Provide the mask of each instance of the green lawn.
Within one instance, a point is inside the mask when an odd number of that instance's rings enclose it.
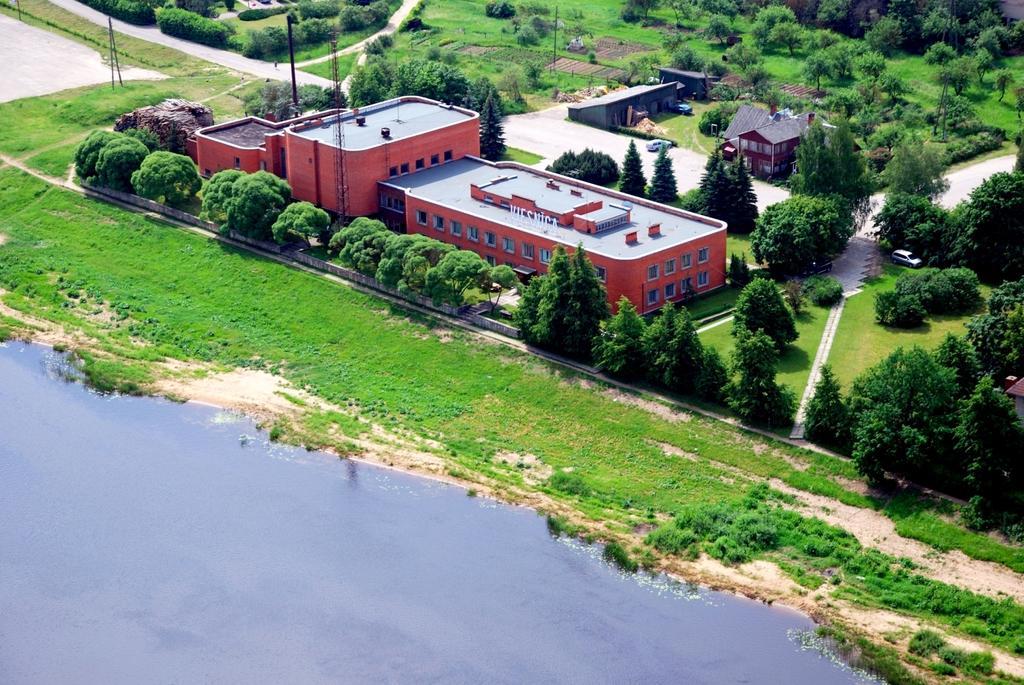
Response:
[[[541,155],[528,151],[512,147],[508,147],[501,159],[503,161],[511,161],[531,166],[540,162],[543,158]]]
[[[696,320],[715,315],[732,308],[739,294],[739,289],[726,286],[708,294],[699,296],[685,305],[691,317]]]
[[[727,253],[730,257],[734,254],[739,255],[746,255],[746,260],[750,265],[755,263],[751,243],[750,234],[727,233],[726,247]]]
[[[812,363],[821,339],[829,310],[809,304],[803,313],[796,317],[798,339],[787,347],[784,353],[779,357],[777,381],[790,387],[798,397],[802,394],[808,380]],[[699,335],[703,343],[712,346],[726,359],[730,358],[735,347],[735,341],[731,334],[732,322],[730,321],[705,331]]]
[[[310,65],[301,68],[301,70],[321,77],[330,79],[332,77],[330,60],[329,60]],[[357,54],[347,54],[338,56],[339,77],[343,79],[351,72],[355,64],[357,58]]]
[[[668,132],[667,137],[680,146],[709,156],[715,148],[715,138],[700,133],[698,126],[701,115],[715,104],[708,102],[690,101],[689,103],[693,108],[693,115],[669,114],[662,114],[654,116],[654,121]]]
[[[874,302],[876,293],[893,289],[901,268],[886,264],[882,275],[867,282],[862,292],[849,298],[846,302],[828,361],[846,390],[855,378],[862,372],[882,359],[898,347],[909,347],[916,345],[929,349],[935,348],[948,333],[963,335],[966,330],[965,326],[974,314],[936,316],[930,315],[922,326],[914,329],[904,329],[882,326],[875,321]],[[982,286],[983,297],[987,297],[989,288]]]

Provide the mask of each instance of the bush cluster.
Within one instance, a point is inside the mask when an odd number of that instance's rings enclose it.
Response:
[[[833,277],[827,276],[812,276],[804,281],[803,287],[804,292],[813,304],[825,307],[830,307],[838,303],[842,298],[843,288],[840,282]]]
[[[485,9],[486,16],[494,18],[505,19],[515,16],[516,12],[515,6],[507,0],[492,0],[486,4]]]
[[[974,310],[981,302],[980,286],[978,276],[968,268],[937,269],[927,268],[916,271],[905,271],[898,277],[895,290],[879,293],[876,297],[875,304],[876,318],[880,324],[908,328],[919,326],[928,314],[961,314]]]
[[[94,9],[110,16],[132,24],[141,25],[152,25],[156,20],[156,15],[152,6],[143,2],[134,2],[130,0],[79,0],[85,4]]]
[[[334,0],[302,0],[297,4],[299,14],[302,19],[323,18],[328,18],[338,16],[341,8],[338,2]]]
[[[370,28],[379,28],[385,25],[389,16],[388,6],[384,0],[378,0],[366,5],[344,5],[339,14],[340,30],[348,32],[359,31]]]
[[[175,8],[164,8],[158,14],[156,20],[161,32],[173,36],[210,46],[220,48],[226,47],[229,39],[233,32],[229,25],[204,17],[192,12]]]
[[[598,185],[605,185],[619,181],[619,166],[609,155],[586,148],[581,152],[569,151],[562,154],[547,168],[550,171]]]
[[[281,6],[269,8],[259,8],[243,10],[237,14],[237,18],[241,21],[254,21],[263,19],[288,12],[289,8]]]
[[[978,133],[950,141],[946,148],[944,157],[945,163],[949,165],[964,161],[999,148],[1002,146],[1004,138],[987,131]]]

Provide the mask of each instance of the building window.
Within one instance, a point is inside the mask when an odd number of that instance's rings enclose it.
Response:
[[[417,170],[422,169],[423,169],[425,165],[424,160],[423,158],[418,158],[415,163],[415,167]]]
[[[540,262],[543,264],[548,264],[551,259],[551,251],[547,249],[541,248],[540,251]]]
[[[651,288],[647,293],[647,304],[649,305],[656,304],[659,299],[659,288]]]
[[[705,247],[698,250],[698,263],[704,263],[708,261],[709,257],[709,248]]]
[[[681,267],[685,269],[686,268],[690,268],[692,263],[692,253],[686,253],[681,256]]]
[[[496,261],[494,257],[490,255],[488,255],[484,257],[486,261],[490,266],[494,266],[496,265]]]
[[[264,160],[260,160],[259,167],[260,171],[265,171],[267,167],[266,165],[266,161]]]
[[[687,293],[693,291],[692,277],[688,277],[681,280],[680,285],[681,293],[685,295]]]
[[[702,271],[698,273],[698,278],[697,282],[699,288],[707,287],[709,280],[707,271]]]
[[[400,169],[401,167],[401,174],[405,174],[409,173],[409,164],[407,163],[402,163]]]
[[[394,177],[398,175],[398,167],[396,166],[391,166],[389,170],[389,175],[390,177]]]
[[[447,150],[443,152],[444,156],[444,161],[451,161],[453,158],[453,151],[451,150]]]
[[[477,227],[471,226],[467,226],[467,235],[468,239],[475,242],[479,242],[479,232]]]
[[[601,282],[606,282],[607,275],[606,268],[599,266],[595,266],[595,269],[597,276]]]
[[[234,168],[236,169],[240,169],[240,158],[238,157],[234,157]]]
[[[675,289],[675,282],[669,283],[665,285],[665,298],[668,299],[675,297],[676,294]]]
[[[423,225],[427,225],[427,212],[420,210],[416,210],[416,220],[418,224]]]
[[[435,165],[439,164],[440,159],[438,154],[432,154],[430,159],[430,163],[432,166]]]
[[[675,273],[676,269],[676,259],[668,259],[665,263],[664,271],[665,275],[669,275]]]
[[[508,237],[503,237],[503,248],[505,252],[515,254],[515,244],[513,239]]]
[[[521,248],[522,252],[522,257],[525,259],[533,260],[535,252],[534,251],[534,245],[525,243],[523,243]]]
[[[443,217],[435,215],[434,218],[434,228],[440,231],[443,231],[445,227],[445,221]]]
[[[462,236],[462,227],[459,221],[452,220],[450,223],[451,232],[453,236]]]
[[[494,233],[487,231],[485,234],[485,244],[490,247],[496,247],[496,237]]]
[[[659,269],[658,264],[653,264],[648,267],[647,274],[647,280],[656,280],[659,275]]]
[[[383,208],[384,207],[389,207],[390,205],[388,201],[389,199],[384,193],[380,193],[379,198],[379,206]]]

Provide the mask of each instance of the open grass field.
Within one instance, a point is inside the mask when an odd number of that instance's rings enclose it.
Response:
[[[935,348],[948,333],[963,335],[966,331],[966,325],[973,315],[929,315],[922,326],[912,329],[905,329],[883,326],[875,321],[874,306],[875,294],[894,289],[896,280],[901,268],[886,264],[882,275],[866,282],[862,292],[847,299],[828,361],[846,390],[860,373],[881,360],[898,347],[920,346],[929,349]],[[987,299],[989,288],[982,285],[982,296]]]
[[[338,56],[339,76],[343,79],[350,74],[355,65],[358,55],[354,54],[347,54]],[[330,60],[309,65],[301,68],[301,70],[321,77],[330,79],[332,78]]]

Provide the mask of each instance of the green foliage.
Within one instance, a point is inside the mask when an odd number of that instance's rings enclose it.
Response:
[[[613,376],[630,379],[642,375],[644,364],[644,349],[642,344],[647,327],[628,298],[622,297],[617,304],[618,311],[602,325],[601,334],[595,339],[593,357],[597,366]]]
[[[776,365],[778,358],[776,347],[771,338],[759,329],[751,333],[744,330],[739,331],[733,362],[733,371],[739,376],[727,390],[729,405],[743,421],[762,423],[775,427],[785,425],[792,421],[796,403],[795,397],[792,391],[776,382]],[[754,283],[762,282],[774,287],[770,282],[755,280]]]
[[[297,6],[299,14],[302,19],[321,18],[329,18],[337,16],[340,10],[339,4],[333,0],[300,0]]]
[[[623,163],[622,172],[619,183],[619,191],[638,197],[644,197],[646,189],[647,181],[643,173],[642,163],[634,140],[630,140]]]
[[[876,293],[874,308],[876,321],[882,325],[909,329],[921,326],[927,314],[927,311],[916,293],[902,293],[894,290]]]
[[[587,182],[599,185],[606,185],[614,183],[619,180],[619,169],[615,161],[607,154],[595,151],[586,147],[582,152],[567,151],[554,160],[547,170]]]
[[[679,196],[671,159],[668,157],[667,148],[661,147],[655,162],[649,193],[649,197],[652,201],[667,203],[674,202]]]
[[[250,174],[246,174],[231,183],[228,197],[225,208],[226,220],[224,226],[228,231],[235,231],[247,237],[263,240],[269,240],[273,238],[272,226],[291,198],[291,189],[286,181],[266,171],[260,171]]]
[[[712,402],[721,403],[724,399],[730,379],[728,370],[719,353],[713,347],[704,347],[701,360],[700,369],[695,382],[695,390],[701,398]]]
[[[728,269],[728,277],[730,285],[734,287],[745,287],[751,280],[751,275],[749,266],[747,263],[745,254],[739,255],[731,253]]]
[[[954,238],[951,229],[948,212],[925,197],[900,193],[891,193],[886,196],[885,203],[875,218],[875,225],[880,239],[886,242],[892,248],[909,249],[922,258],[926,263],[941,264],[948,260]]]
[[[163,151],[156,151],[146,156],[138,169],[131,177],[131,184],[136,194],[156,201],[178,206],[185,204],[198,192],[202,184],[195,165],[191,159],[185,156]]]
[[[332,237],[329,244],[329,250],[338,255],[339,260],[345,265],[369,276],[375,275],[391,236],[393,235],[382,222],[364,217],[358,217]]]
[[[485,159],[494,161],[502,157],[506,149],[503,130],[502,115],[498,102],[492,94],[488,94],[480,114],[480,142],[481,156]]]
[[[677,308],[670,302],[665,304],[644,332],[642,341],[644,365],[648,377],[651,381],[675,391],[686,393],[692,392],[702,370],[705,356],[703,348],[690,315],[685,308]]]
[[[1005,283],[990,294],[986,313],[975,317],[968,325],[968,339],[975,349],[984,372],[998,378],[1015,375],[1024,367],[1024,279]]]
[[[380,57],[372,57],[364,66],[358,67],[353,71],[349,91],[349,100],[353,106],[363,106],[398,96],[416,95],[450,103],[463,104],[470,95],[470,83],[466,76],[459,68],[442,62],[413,59],[403,61],[396,65]]]
[[[591,489],[580,475],[574,472],[556,471],[548,478],[548,485],[552,488],[566,494],[573,495],[580,497],[585,497],[590,494]]]
[[[88,181],[97,175],[96,167],[100,153],[107,144],[123,138],[122,134],[104,130],[96,130],[91,133],[75,148],[74,158],[76,175],[83,181]]]
[[[249,33],[243,51],[244,56],[257,59],[269,59],[285,54],[287,50],[287,33],[285,29],[279,26],[269,26]]]
[[[230,25],[219,22],[188,11],[176,8],[164,8],[157,14],[156,21],[161,32],[169,35],[218,48],[226,48],[229,38],[233,32]]]
[[[995,388],[991,379],[986,377],[978,381],[973,393],[963,404],[954,436],[954,447],[958,457],[966,466],[965,482],[970,491],[992,503],[1006,504],[1013,494],[1024,487],[1024,472],[1019,455],[1024,454],[1024,432],[1011,400],[1006,394]]]
[[[505,19],[513,17],[516,13],[515,6],[507,0],[492,0],[485,5],[485,14],[489,17],[501,19]]]
[[[202,209],[201,216],[211,222],[223,225],[227,220],[227,209],[229,201],[232,196],[234,184],[246,174],[239,170],[230,169],[220,171],[213,175],[202,191]]]
[[[795,194],[813,196],[839,196],[858,213],[864,208],[874,188],[874,184],[864,159],[857,149],[849,124],[845,119],[841,119],[828,131],[817,121],[810,127],[797,149],[797,172],[791,178],[791,186]]]
[[[830,307],[839,303],[843,296],[843,286],[835,277],[816,275],[810,277],[804,281],[803,286],[804,290],[811,302],[815,305],[825,307]]]
[[[455,246],[418,234],[397,234],[389,232],[384,238],[384,245],[374,277],[382,284],[408,294],[422,294],[426,285],[426,275],[429,269],[435,266],[446,253],[456,250]],[[379,226],[374,231],[379,232]]]
[[[83,3],[95,10],[129,23],[139,25],[150,25],[157,21],[153,6],[145,2],[137,2],[130,0],[82,0]]]
[[[264,8],[246,9],[237,13],[237,18],[241,21],[256,21],[280,14],[286,13],[290,10],[287,6],[281,5],[282,6]],[[337,8],[335,5],[335,14],[337,14]],[[300,14],[301,8],[303,3],[300,3]]]
[[[724,161],[717,146],[706,163],[699,188],[700,205],[695,210],[726,222],[730,232],[747,233],[753,230],[758,214],[756,195],[753,189],[752,180],[744,164],[740,162],[731,164]]]
[[[899,296],[915,296],[928,314],[963,314],[975,310],[981,302],[980,284],[976,274],[969,269],[961,268],[942,269],[924,268],[923,269],[902,271],[897,279],[895,293]]]
[[[954,371],[957,390],[956,398],[961,399],[970,395],[981,375],[981,368],[975,350],[965,338],[948,333],[934,352],[936,361],[946,368]]]
[[[828,364],[822,367],[820,379],[816,385],[814,395],[806,406],[805,429],[807,437],[812,441],[835,447],[844,451],[848,448],[851,441],[851,417],[842,396],[841,387]]]
[[[742,290],[735,306],[733,325],[733,336],[741,336],[745,333],[761,332],[768,336],[780,352],[789,344],[798,339],[793,315],[786,307],[775,283],[767,279],[754,279]]]
[[[144,144],[133,138],[124,136],[109,142],[103,146],[97,157],[95,182],[101,185],[116,190],[126,192],[132,192],[131,175],[138,170],[149,153]]]
[[[849,213],[835,198],[794,195],[786,200],[770,205],[758,219],[750,239],[755,259],[759,262],[767,263],[774,274],[797,274],[812,262],[841,252],[854,231]]]
[[[292,238],[297,237],[309,244],[311,238],[323,235],[328,229],[331,223],[330,216],[323,210],[308,202],[303,201],[287,205],[272,225],[272,233],[274,241],[280,244],[286,243]]]
[[[144,144],[149,152],[154,152],[160,149],[161,145],[161,141],[155,134],[148,130],[137,128],[128,128],[123,133],[125,136],[133,138]]]
[[[929,630],[921,630],[914,634],[909,643],[909,651],[913,654],[927,658],[941,649],[946,646],[946,642],[939,634]]]
[[[466,291],[473,286],[482,289],[490,287],[490,267],[477,253],[466,250],[455,250],[444,255],[436,266],[427,271],[424,294],[432,298],[435,304],[444,303],[455,306],[464,304]]]
[[[738,105],[730,102],[716,104],[714,107],[706,109],[702,114],[698,124],[698,130],[703,134],[707,136],[720,135],[727,129],[731,119],[738,109]]]
[[[894,149],[892,159],[881,174],[883,181],[887,184],[889,193],[902,193],[934,199],[948,189],[949,184],[942,175],[945,169],[944,159],[935,148],[923,145],[920,141],[909,141],[899,145]]]
[[[604,559],[617,566],[627,572],[634,573],[638,570],[639,566],[637,562],[631,558],[627,551],[621,545],[616,542],[608,542],[605,546],[602,553]]]
[[[957,208],[954,218],[960,228],[959,250],[968,264],[984,279],[996,282],[1024,277],[1024,173],[996,173],[988,178],[972,192],[969,200]]]

